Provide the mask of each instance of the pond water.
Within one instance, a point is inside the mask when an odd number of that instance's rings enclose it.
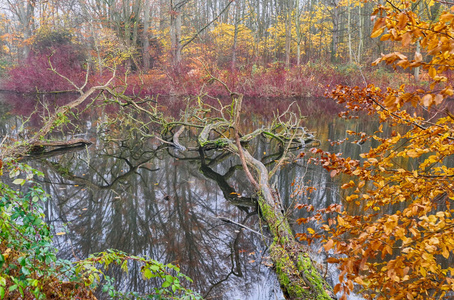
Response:
[[[211,151],[204,155],[194,151],[182,152],[172,148],[163,148],[157,139],[142,139],[129,132],[127,127],[104,127],[106,110],[85,112],[85,117],[63,132],[55,132],[56,136],[73,136],[86,138],[93,142],[92,146],[34,159],[29,163],[46,174],[42,182],[52,199],[45,204],[45,214],[56,235],[55,242],[60,257],[67,259],[85,258],[92,253],[115,249],[134,255],[145,255],[164,263],[178,264],[183,272],[195,280],[191,288],[199,292],[207,299],[284,299],[268,256],[269,235],[258,217],[253,192],[241,169],[239,160],[228,153]],[[307,164],[307,156],[285,166],[279,171],[273,183],[278,190],[292,220],[305,216],[303,211],[294,211],[295,204],[312,204],[317,209],[336,203],[342,203],[338,182],[319,166]],[[329,142],[347,137],[345,130],[368,130],[379,127],[377,121],[349,121],[338,119],[336,105],[328,99],[296,99],[306,117],[304,126],[315,133],[321,148],[354,157],[367,150],[368,143],[361,146],[349,142],[336,147]],[[6,135],[19,138],[40,124],[38,119],[31,118],[21,134],[22,114],[29,114],[35,106],[36,100],[12,94],[2,94],[0,98],[0,138]],[[287,100],[250,99],[245,101],[246,108],[245,127],[256,128],[269,120],[273,107],[282,110],[291,103]],[[132,264],[128,275],[112,269],[120,290],[133,290],[145,293],[153,287],[153,282],[142,280],[139,267]],[[277,147],[260,137],[249,146],[256,157],[266,161],[272,161]],[[42,102],[51,106],[64,104],[67,99],[47,96]],[[330,267],[327,271],[328,280],[334,283],[337,279],[335,268]],[[298,193],[311,185],[317,190],[310,194]],[[226,218],[254,230],[247,230],[219,218]],[[295,232],[301,232],[306,228],[293,222]],[[315,253],[315,258],[323,265],[323,257]],[[315,244],[314,254],[319,248]],[[74,95],[65,96],[74,99]]]

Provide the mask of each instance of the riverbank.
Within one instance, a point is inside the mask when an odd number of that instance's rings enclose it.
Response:
[[[265,66],[250,65],[235,70],[211,68],[198,64],[188,62],[177,68],[155,68],[146,73],[138,72],[132,72],[126,76],[127,72],[122,69],[118,70],[113,85],[123,87],[126,94],[143,96],[148,95],[196,95],[205,93],[218,96],[228,96],[226,90],[221,84],[209,81],[210,74],[226,83],[230,90],[241,93],[247,97],[273,98],[306,97],[323,97],[329,88],[338,84],[363,87],[371,83],[381,88],[390,87],[397,88],[403,84],[412,89],[423,86],[425,81],[415,82],[412,74],[402,71],[398,72],[384,68],[366,68],[351,64],[343,65],[337,65],[318,63],[309,63],[287,69],[278,63]],[[66,79],[48,69],[42,70],[32,70],[31,66],[24,65],[16,67],[10,71],[8,78],[0,78],[0,90],[6,90],[21,93],[37,93],[74,90],[74,86]],[[103,84],[111,77],[111,73],[104,72],[101,74],[91,71],[86,87]],[[86,75],[80,72],[65,72],[66,77],[78,86],[83,86]],[[424,80],[424,74],[420,77]]]

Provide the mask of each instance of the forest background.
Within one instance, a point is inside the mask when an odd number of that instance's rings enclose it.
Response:
[[[378,3],[353,0],[211,0],[204,1],[176,0],[131,0],[113,1],[91,0],[5,0],[0,7],[0,77],[4,77],[2,89],[23,92],[72,90],[72,85],[49,69],[49,60],[57,71],[81,86],[90,64],[90,85],[104,83],[111,73],[105,68],[117,68],[121,73],[129,72],[129,93],[140,91],[145,94],[197,94],[204,82],[203,62],[223,80],[228,83],[231,89],[249,96],[323,96],[328,84],[366,85],[366,78],[374,78],[375,85],[397,87],[402,83],[413,84],[415,71],[393,71],[384,67],[371,69],[371,62],[382,53],[398,51],[405,55],[413,56],[418,46],[380,40],[371,35],[375,20],[371,14]],[[444,6],[436,1],[419,1],[412,4],[422,20],[434,21]],[[212,94],[224,93],[218,87]]]

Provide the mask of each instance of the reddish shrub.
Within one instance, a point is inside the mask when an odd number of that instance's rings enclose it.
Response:
[[[9,72],[9,76],[4,85],[6,89],[19,92],[34,92],[38,91],[42,92],[55,91],[74,90],[74,87],[65,79],[51,71],[49,61],[58,72],[71,80],[77,85],[82,85],[84,80],[84,72],[83,63],[85,58],[81,47],[70,42],[70,37],[62,34],[55,33],[35,41],[27,59]]]

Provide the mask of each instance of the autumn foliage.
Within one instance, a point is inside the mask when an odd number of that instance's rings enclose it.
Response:
[[[323,239],[323,248],[329,255],[328,262],[338,264],[340,270],[339,279],[340,283],[335,286],[335,291],[344,293],[343,299],[352,291],[359,291],[368,299],[442,299],[454,296],[453,262],[454,238],[454,189],[454,167],[452,163],[454,152],[454,116],[445,100],[454,94],[448,79],[450,70],[454,68],[454,16],[451,11],[443,11],[436,22],[423,22],[411,8],[411,2],[403,1],[378,7],[374,13],[376,20],[372,35],[381,39],[400,42],[404,46],[419,42],[422,49],[411,59],[398,52],[384,55],[374,63],[385,62],[395,67],[412,68],[420,67],[427,70],[431,82],[429,88],[407,92],[405,86],[395,89],[389,88],[383,91],[372,84],[365,88],[339,86],[331,92],[331,97],[349,109],[340,116],[351,119],[357,113],[378,117],[382,125],[372,133],[348,131],[351,140],[373,140],[376,146],[356,159],[315,149],[316,162],[324,166],[332,176],[343,175],[343,207],[356,206],[359,211],[354,213],[338,206],[315,213],[312,217],[298,220],[299,222],[318,221],[322,232],[299,233],[300,240],[312,241],[319,238]]]
[[[64,32],[45,32],[36,36],[33,42],[31,50],[26,60],[16,67],[10,70],[8,79],[5,84],[5,88],[11,90],[18,92],[41,92],[74,90],[74,88],[68,81],[51,70],[52,67],[61,74],[67,77],[80,86],[84,83],[86,69],[84,69],[85,57],[84,52],[82,47],[72,42],[70,33]]]
[[[8,1],[2,8],[12,13],[0,13],[0,70],[2,77],[0,89],[31,93],[73,89],[69,83],[49,70],[49,59],[58,72],[80,85],[84,82],[84,73],[90,65],[90,77],[86,88],[103,83],[111,74],[112,68],[117,69],[118,80],[115,85],[128,77],[127,93],[185,95],[198,93],[206,81],[206,72],[197,61],[202,61],[210,68],[210,72],[228,83],[230,88],[251,97],[322,97],[328,84],[363,85],[362,72],[375,80],[378,86],[411,81],[412,75],[404,72],[397,75],[384,68],[369,73],[368,65],[377,48],[369,35],[371,29],[369,16],[375,4],[358,1],[324,1],[314,5],[309,1],[240,0],[188,1],[129,0],[107,1],[98,0],[77,2],[76,10],[73,1]],[[379,46],[394,47],[391,43],[383,42]],[[222,94],[222,89],[213,90],[213,95]],[[181,59],[177,60],[173,53],[177,50]],[[181,22],[171,21],[178,16],[182,18]],[[352,16],[347,22],[347,12]]]

